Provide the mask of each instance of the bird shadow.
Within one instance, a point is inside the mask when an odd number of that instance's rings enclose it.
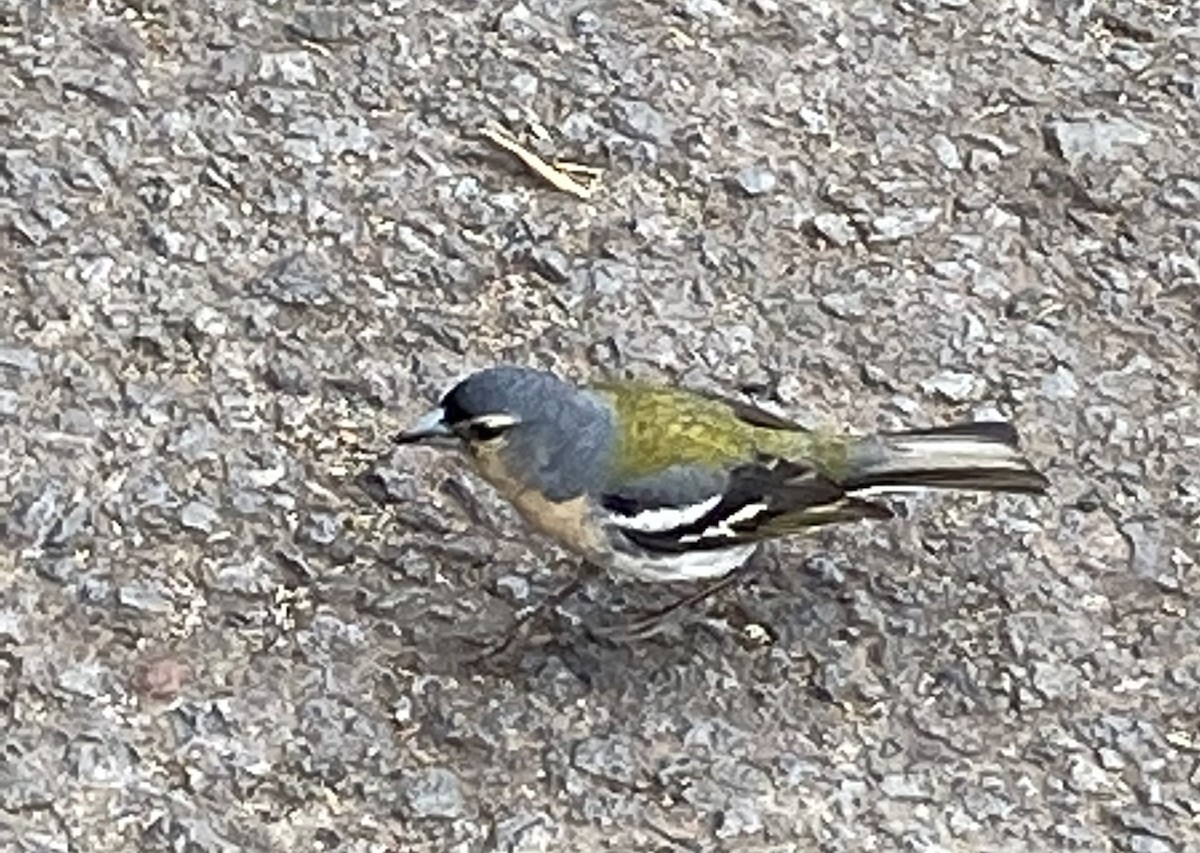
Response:
[[[631,680],[650,677],[672,668],[714,667],[730,656],[753,657],[768,654],[772,646],[817,640],[835,629],[814,615],[840,593],[808,572],[795,572],[796,566],[780,566],[778,557],[755,557],[755,570],[712,597],[672,613],[647,636],[611,636],[610,630],[662,609],[696,591],[696,585],[617,584],[604,577],[591,579],[574,597],[536,616],[518,632],[512,630],[518,614],[511,604],[493,600],[469,617],[436,624],[427,620],[407,634],[403,648],[393,648],[389,665],[423,673],[509,681],[571,679],[587,690],[624,689]],[[788,574],[801,576],[780,583]]]

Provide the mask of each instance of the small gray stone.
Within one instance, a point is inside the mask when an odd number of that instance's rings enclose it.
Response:
[[[667,122],[662,113],[644,100],[621,99],[615,102],[615,125],[617,129],[635,139],[661,144],[669,140],[669,131]]]
[[[48,532],[45,538],[46,544],[57,547],[61,547],[67,544],[79,533],[90,526],[92,518],[92,504],[85,498],[72,506],[57,522]]]
[[[981,384],[978,378],[974,374],[954,371],[945,371],[921,382],[920,387],[923,393],[940,396],[951,402],[959,403],[971,401],[976,398]]]
[[[322,150],[317,139],[310,137],[293,135],[285,138],[282,142],[280,147],[292,158],[302,164],[316,165],[322,162],[323,158]]]
[[[408,802],[415,816],[422,818],[455,818],[461,816],[465,806],[459,778],[451,771],[442,767],[432,767],[413,775],[408,779],[407,794]]]
[[[1129,846],[1131,853],[1177,853],[1178,848],[1174,844],[1163,838],[1146,834],[1136,833],[1131,836]]]
[[[689,17],[700,20],[713,18],[717,19],[728,18],[731,14],[727,6],[717,0],[685,0],[683,8],[684,13]]]
[[[37,543],[42,543],[54,528],[63,511],[61,488],[56,483],[52,482],[46,484],[36,498],[32,500],[20,518],[21,527],[28,538]]]
[[[287,86],[305,87],[317,85],[317,75],[313,57],[305,51],[296,50],[261,54],[258,74],[261,79],[282,83]]]
[[[6,763],[0,767],[0,810],[6,812],[5,822],[0,823],[0,842],[5,843],[7,849],[26,851],[70,851],[72,847],[70,836],[64,840],[49,833],[36,840],[18,835],[10,815],[15,815],[22,811],[47,811],[61,801],[62,787],[54,773],[47,772],[49,763],[39,759],[34,751],[22,756],[18,749],[15,755],[6,756]],[[32,841],[38,846],[28,846],[27,841]]]
[[[749,196],[754,197],[768,194],[774,190],[778,182],[775,173],[765,166],[755,165],[740,170],[735,177],[737,185]]]
[[[1042,39],[1034,38],[1026,38],[1022,45],[1027,54],[1049,65],[1065,64],[1071,58],[1064,51]]]
[[[964,140],[978,147],[993,153],[999,157],[1008,158],[1020,153],[1022,147],[1010,142],[999,135],[977,131],[969,131],[963,135]]]
[[[564,284],[570,281],[571,262],[566,255],[556,249],[537,245],[532,251],[530,257],[537,272],[548,281],[555,284]]]
[[[1073,399],[1077,396],[1079,385],[1073,372],[1064,366],[1059,365],[1052,374],[1043,378],[1041,386],[1043,394],[1052,399]]]
[[[218,519],[216,511],[209,504],[199,501],[189,501],[180,509],[180,522],[186,528],[206,533],[211,532]]]
[[[1108,747],[1101,747],[1097,752],[1100,764],[1105,770],[1112,771],[1121,771],[1127,766],[1127,762],[1120,752]]]
[[[1112,777],[1094,762],[1082,756],[1076,756],[1070,763],[1068,773],[1070,783],[1075,791],[1087,793],[1099,793],[1111,789],[1113,785]]]
[[[528,581],[521,575],[507,574],[497,579],[496,584],[498,592],[511,602],[522,602],[528,599],[530,590]]]
[[[41,247],[50,237],[50,230],[36,218],[30,215],[19,213],[11,217],[9,224],[13,231],[21,236],[27,243],[36,247]]]
[[[573,20],[573,27],[576,33],[580,35],[591,35],[600,31],[601,25],[601,18],[593,11],[585,9],[577,14]]]
[[[863,318],[867,311],[861,292],[854,291],[850,293],[833,293],[823,295],[819,301],[820,307],[833,317],[844,320],[855,320]]]
[[[838,247],[844,247],[858,240],[858,233],[855,229],[849,217],[843,214],[824,212],[813,217],[812,226],[817,233]]]
[[[160,471],[152,469],[143,471],[136,471],[130,476],[128,487],[138,507],[164,507],[175,502],[175,496],[167,482]]]
[[[531,99],[537,94],[539,87],[539,81],[537,77],[531,74],[522,72],[515,75],[510,79],[507,88],[509,93],[513,96],[520,99]]]
[[[1030,666],[1030,684],[1041,696],[1050,701],[1074,698],[1079,673],[1068,664],[1061,664],[1056,661],[1035,661]]]
[[[219,338],[225,336],[229,327],[226,316],[211,306],[201,306],[196,310],[191,319],[191,324],[194,329],[201,334],[208,337]]]
[[[1118,156],[1122,148],[1146,146],[1152,139],[1151,133],[1142,127],[1124,119],[1093,119],[1081,121],[1060,120],[1047,123],[1044,130],[1048,143],[1068,164],[1075,165],[1087,156],[1102,160]]]
[[[893,395],[889,401],[890,405],[905,416],[911,418],[919,415],[922,410],[921,404],[913,398],[905,395]]]
[[[362,646],[366,639],[361,626],[357,623],[344,621],[332,613],[324,611],[319,611],[314,614],[309,628],[306,632],[319,647],[325,649],[331,648],[335,645],[357,647]]]
[[[619,783],[632,785],[637,780],[638,772],[632,747],[625,737],[595,737],[587,738],[577,743],[573,751],[573,762],[574,766],[591,775]]]
[[[636,271],[631,267],[618,262],[608,261],[600,261],[593,264],[588,271],[588,276],[591,287],[596,294],[602,296],[616,296],[633,286],[636,280]]]
[[[746,835],[752,835],[760,833],[763,827],[761,811],[753,801],[743,798],[739,798],[720,811],[718,824],[715,831],[716,836],[723,839]]]
[[[1156,385],[1151,373],[1153,369],[1152,363],[1140,354],[1131,359],[1122,369],[1105,371],[1096,375],[1091,383],[1101,394],[1115,401],[1120,402],[1137,399],[1149,399],[1156,392]]]
[[[968,169],[974,173],[987,173],[996,171],[1001,166],[1001,156],[994,151],[983,148],[973,147],[968,154]]]
[[[934,136],[930,142],[932,148],[940,163],[946,168],[953,171],[960,171],[963,167],[963,162],[956,145],[951,139],[944,134],[939,133]]]
[[[773,784],[768,774],[761,768],[749,762],[719,757],[713,764],[710,771],[711,778],[724,788],[767,796],[773,789]]]
[[[238,44],[220,53],[213,66],[213,76],[214,82],[231,86],[240,86],[249,78],[258,60],[257,53],[247,45]]]
[[[326,43],[346,40],[358,34],[358,27],[353,14],[346,10],[318,8],[319,9],[298,10],[295,18],[289,27],[298,37],[308,41]]]
[[[411,697],[402,695],[397,698],[392,706],[392,718],[401,725],[405,725],[412,721],[414,704]]]
[[[62,410],[58,415],[58,427],[61,432],[78,436],[88,436],[94,434],[96,430],[96,425],[91,413],[87,410],[76,407],[72,407]]]
[[[1120,525],[1120,532],[1130,545],[1130,569],[1136,574],[1142,577],[1152,578],[1158,576],[1166,568],[1162,563],[1161,549],[1163,534],[1161,524],[1153,519],[1139,518],[1125,521]]]
[[[598,131],[598,127],[594,119],[589,114],[582,112],[575,112],[565,117],[558,128],[565,139],[578,143],[583,143],[596,138]]]
[[[1142,74],[1155,60],[1156,56],[1154,52],[1145,50],[1135,44],[1122,40],[1112,45],[1108,53],[1109,57],[1133,74]]]
[[[35,375],[40,374],[40,357],[34,350],[26,348],[0,345],[0,367],[12,368],[19,371]]]
[[[184,427],[168,444],[168,450],[178,454],[189,463],[194,463],[202,459],[217,458],[217,447],[222,435],[209,419],[197,416],[188,421]]]
[[[146,581],[135,581],[119,587],[117,595],[119,604],[138,611],[154,614],[163,614],[170,613],[173,608],[172,602],[163,592],[160,586]]]
[[[106,577],[93,573],[89,573],[79,577],[76,584],[77,595],[80,601],[86,604],[101,604],[108,599],[112,591],[111,581]],[[65,571],[60,575],[64,581],[70,579],[70,573]],[[59,564],[60,568],[66,570],[69,564],[65,561]]]
[[[25,641],[26,633],[22,626],[24,620],[22,614],[13,610],[0,610],[0,642],[9,642],[19,644]]]
[[[931,794],[922,780],[910,774],[891,773],[884,776],[880,782],[880,790],[885,796],[896,799],[914,801],[929,800]]]
[[[66,767],[73,776],[90,785],[104,787],[123,788],[132,781],[134,761],[129,748],[124,744],[114,740],[99,740],[86,736],[74,740],[68,747],[65,757]]]
[[[330,545],[336,540],[342,531],[343,525],[341,520],[336,514],[324,512],[312,512],[303,528],[303,534],[306,540],[319,545]]]
[[[1187,216],[1200,217],[1200,181],[1180,175],[1171,177],[1163,181],[1160,197],[1163,204],[1176,213]],[[1191,266],[1196,262],[1189,258],[1180,258]],[[1200,273],[1193,273],[1192,278],[1200,278]]]
[[[275,261],[252,286],[253,290],[284,304],[325,305],[331,300],[336,284],[335,276],[320,263],[303,252],[297,252]]]
[[[517,2],[502,12],[497,20],[497,29],[500,33],[515,39],[527,39],[535,35],[537,31],[534,25],[533,15],[527,5],[521,2]]]
[[[942,215],[942,207],[910,208],[895,211],[871,219],[872,241],[890,242],[912,237],[925,231],[932,227]]]
[[[274,565],[262,554],[255,554],[248,559],[221,564],[213,570],[209,583],[212,588],[222,591],[246,595],[265,594],[274,588],[276,582]]]
[[[35,213],[41,221],[47,225],[51,231],[58,231],[70,222],[70,216],[61,208],[56,205],[47,203],[39,205],[35,208]]]
[[[549,814],[543,811],[532,812],[522,811],[497,821],[495,829],[496,845],[494,849],[508,853],[542,853],[562,849],[560,842],[562,833]]]
[[[107,684],[109,677],[108,671],[95,661],[87,661],[72,665],[59,672],[57,679],[57,683],[60,688],[74,694],[93,700],[97,699],[107,692]]]

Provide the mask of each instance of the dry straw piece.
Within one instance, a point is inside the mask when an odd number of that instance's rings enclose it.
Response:
[[[598,168],[557,160],[553,163],[548,163],[535,153],[524,146],[511,134],[496,122],[490,120],[481,132],[485,138],[517,157],[530,169],[557,189],[570,193],[582,199],[590,199],[594,193],[603,170]]]

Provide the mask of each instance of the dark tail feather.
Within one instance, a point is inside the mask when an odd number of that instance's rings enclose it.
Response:
[[[842,485],[851,494],[875,490],[937,488],[1044,494],[1049,486],[1047,478],[1035,470],[1020,451],[1018,434],[1010,424],[999,422],[963,423],[939,428],[876,435],[858,440],[850,451],[848,475]]]

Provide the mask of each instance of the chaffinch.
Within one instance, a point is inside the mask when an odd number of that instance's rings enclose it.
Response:
[[[477,471],[537,530],[610,572],[653,582],[725,577],[742,565],[761,542],[826,524],[893,517],[887,505],[870,499],[881,491],[940,488],[1043,494],[1049,483],[1020,453],[1016,429],[1004,422],[981,422],[858,437],[816,432],[747,404],[704,393],[637,382],[601,383],[579,388],[547,372],[517,366],[498,366],[476,372],[449,389],[435,408],[394,439],[400,443],[446,443],[463,448]]]

